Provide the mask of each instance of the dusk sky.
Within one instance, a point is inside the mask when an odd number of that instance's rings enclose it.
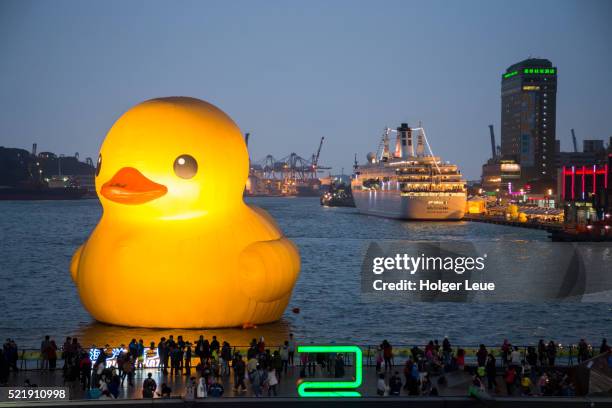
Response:
[[[308,158],[316,149],[321,136],[326,136],[320,163],[350,173],[355,152],[362,163],[367,152],[376,150],[384,127],[423,121],[434,153],[458,164],[469,180],[479,178],[482,163],[490,156],[488,125],[493,123],[499,143],[501,73],[510,65],[531,56],[550,59],[558,69],[557,134],[565,151],[571,148],[570,128],[575,128],[578,139],[612,137],[612,1],[241,1],[0,1],[0,146],[28,148],[35,142],[45,151],[95,158],[103,138],[116,119],[131,106],[154,97],[182,95],[204,99],[220,107],[234,119],[244,132],[251,132],[250,155],[254,162],[270,154],[280,158],[294,152]]]

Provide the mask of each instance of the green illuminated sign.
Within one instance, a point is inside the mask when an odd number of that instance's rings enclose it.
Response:
[[[504,74],[503,77],[505,79],[512,77],[518,74],[518,71],[512,71],[512,72]]]
[[[302,397],[361,397],[360,393],[355,390],[362,384],[362,352],[359,347],[347,345],[343,346],[339,345],[299,345],[297,349],[298,353],[355,353],[354,363],[355,369],[355,377],[354,381],[302,381],[298,386],[298,394]]]
[[[536,74],[553,75],[556,73],[556,69],[552,68],[524,68],[523,71],[524,74]]]

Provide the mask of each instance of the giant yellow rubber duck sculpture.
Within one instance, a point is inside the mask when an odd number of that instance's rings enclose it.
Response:
[[[78,248],[71,261],[70,270],[84,306],[97,321],[118,325],[163,328],[208,328],[250,325],[279,320],[287,305],[300,270],[300,258],[296,246],[282,234],[272,218],[263,210],[243,203],[243,192],[249,169],[248,153],[239,128],[223,111],[208,103],[194,98],[170,97],[150,100],[135,106],[118,119],[107,135],[101,147],[96,170],[96,190],[103,207],[103,215],[88,240]]]

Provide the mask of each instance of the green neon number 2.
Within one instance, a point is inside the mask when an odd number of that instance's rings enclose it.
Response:
[[[354,363],[355,369],[355,377],[354,381],[303,381],[298,386],[298,394],[302,397],[359,397],[362,395],[354,389],[361,387],[362,379],[362,352],[360,348],[356,346],[326,345],[327,346],[317,345],[300,345],[297,349],[298,353],[355,353]]]

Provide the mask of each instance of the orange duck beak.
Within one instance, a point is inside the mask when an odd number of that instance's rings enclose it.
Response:
[[[103,184],[100,191],[103,197],[115,202],[125,204],[140,204],[145,203],[160,197],[167,193],[167,187],[163,185],[156,183],[146,177],[136,169],[131,167],[124,167],[119,170],[110,180]]]

